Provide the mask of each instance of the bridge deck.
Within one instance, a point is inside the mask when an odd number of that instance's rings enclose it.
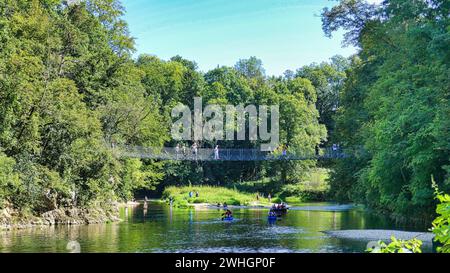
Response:
[[[121,157],[163,160],[186,161],[281,161],[285,160],[290,161],[308,160],[331,159],[344,158],[348,156],[341,150],[334,150],[330,148],[320,150],[319,154],[314,153],[316,152],[308,153],[296,154],[288,152],[284,155],[261,151],[258,149],[219,149],[218,158],[215,153],[214,149],[202,148],[197,149],[197,153],[194,153],[192,149],[183,150],[170,147],[157,148],[133,146],[119,146],[113,147]]]

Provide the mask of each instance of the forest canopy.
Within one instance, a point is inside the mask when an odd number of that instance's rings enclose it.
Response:
[[[341,202],[357,202],[399,218],[430,219],[434,212],[433,191],[431,187],[431,175],[435,178],[441,190],[450,191],[450,112],[449,93],[450,31],[449,20],[450,2],[445,0],[412,1],[388,0],[374,6],[362,0],[342,0],[322,12],[323,30],[328,37],[341,28],[346,32],[344,43],[356,46],[359,52],[348,58],[333,56],[330,61],[303,66],[296,71],[286,71],[283,76],[267,76],[262,61],[254,56],[238,60],[233,67],[221,66],[206,72],[200,71],[196,63],[179,55],[165,61],[149,53],[134,58],[134,41],[122,16],[125,11],[119,0],[62,1],[58,0],[0,0],[0,208],[8,207],[37,214],[62,207],[89,207],[132,199],[137,190],[162,188],[175,185],[201,184],[233,187],[236,182],[270,180],[282,185],[299,183],[310,169],[322,164],[314,160],[271,162],[167,162],[144,159],[118,157],[109,143],[150,147],[175,146],[179,143],[170,137],[171,109],[179,103],[192,107],[194,97],[202,97],[205,104],[230,105],[280,105],[280,143],[293,152],[313,152],[318,148],[337,142],[341,147],[357,148],[351,157],[328,163],[333,170],[330,185],[329,199]],[[202,141],[200,147],[253,148],[261,146],[258,140],[240,141]],[[189,146],[193,143],[180,143]]]
[[[158,162],[150,160],[117,157],[109,143],[150,147],[175,146],[176,142],[170,138],[171,108],[180,103],[191,106],[195,97],[202,97],[205,104],[279,105],[282,117],[280,128],[281,141],[295,151],[312,151],[327,139],[326,127],[319,122],[320,113],[315,106],[320,99],[312,82],[305,77],[266,77],[261,61],[255,57],[238,60],[234,67],[219,67],[205,73],[198,70],[197,63],[177,56],[165,61],[146,53],[133,60],[134,42],[122,17],[125,11],[118,0],[63,1],[49,0],[1,0],[0,11],[0,75],[0,207],[8,207],[38,213],[69,206],[87,207],[132,199],[137,189],[154,189],[160,182],[162,187],[179,184],[215,184],[229,185],[236,181],[260,179],[265,177],[282,178],[285,183],[295,182],[310,167],[315,165],[314,161],[272,165],[259,162],[226,162],[222,164],[190,162]],[[222,147],[245,148],[259,147],[258,141],[205,141],[199,144],[203,147],[212,147],[218,144]]]
[[[342,0],[337,6],[323,11],[323,29],[327,35],[341,28],[346,31],[345,42],[359,47],[360,51],[351,61],[351,65],[347,72],[347,79],[340,91],[340,106],[335,117],[336,127],[335,138],[345,146],[361,146],[364,152],[354,158],[336,162],[331,182],[331,192],[341,202],[352,201],[363,203],[379,211],[384,211],[400,219],[407,217],[429,220],[433,215],[433,190],[431,186],[431,176],[435,176],[441,190],[448,191],[450,187],[450,166],[449,162],[450,136],[450,72],[449,68],[450,58],[450,2],[445,0],[413,1],[389,0],[378,6],[355,0]]]

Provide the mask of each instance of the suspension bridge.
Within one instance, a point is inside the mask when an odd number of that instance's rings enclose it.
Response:
[[[207,148],[198,148],[197,150],[168,147],[159,148],[121,145],[112,145],[113,149],[118,156],[124,158],[136,158],[161,160],[184,161],[291,161],[312,160],[335,159],[349,158],[350,154],[341,149],[326,148],[322,148],[318,151],[298,153],[293,153],[286,150],[286,154],[270,152],[265,152],[258,149],[230,149],[226,148],[215,151],[215,149]]]

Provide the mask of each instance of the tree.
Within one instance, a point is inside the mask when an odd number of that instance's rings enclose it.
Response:
[[[73,206],[85,207],[96,206],[107,206],[116,199],[129,198],[131,190],[153,186],[162,176],[160,165],[149,161],[130,162],[117,157],[106,143],[115,140],[120,143],[159,146],[167,139],[165,124],[155,105],[152,97],[148,96],[142,82],[145,75],[130,58],[134,40],[129,37],[125,22],[120,18],[124,11],[117,0],[99,0],[75,2],[43,1],[16,1],[2,0],[0,4],[1,25],[0,74],[0,146],[2,150],[0,157],[0,207],[9,206],[24,212],[40,213],[59,208]]]
[[[299,77],[309,79],[315,88],[317,93],[317,101],[316,106],[319,112],[319,121],[327,127],[329,134],[332,134],[335,128],[334,119],[333,119],[339,106],[339,92],[342,88],[346,79],[346,71],[349,66],[349,61],[341,56],[334,56],[330,63],[314,64],[307,66],[305,66],[297,70],[296,76]]]
[[[386,1],[378,7],[365,4],[361,1],[342,1],[331,11],[325,9],[323,22],[325,31],[332,31],[340,27],[348,30],[346,37],[360,46],[362,51],[358,54],[361,60],[354,69],[342,91],[341,107],[337,119],[341,142],[364,148],[365,152],[358,159],[358,163],[354,162],[340,163],[333,179],[337,186],[345,182],[347,192],[353,192],[351,199],[361,201],[378,210],[387,212],[400,221],[410,218],[430,220],[433,214],[433,192],[428,183],[429,175],[434,175],[438,181],[445,181],[448,176],[449,155],[449,146],[448,119],[442,118],[449,113],[448,97],[450,84],[447,76],[449,69],[447,59],[448,43],[443,42],[443,37],[449,37],[448,27],[448,17],[438,16],[449,9],[440,1],[408,1]],[[448,190],[448,185],[441,182],[444,190]],[[348,182],[352,176],[353,186]],[[346,176],[343,182],[338,181]]]
[[[248,78],[264,78],[265,76],[265,71],[261,60],[253,56],[248,59],[240,59],[236,64],[234,68],[242,75]]]

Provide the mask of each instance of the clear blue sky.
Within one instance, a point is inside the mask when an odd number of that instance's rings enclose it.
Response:
[[[125,18],[128,23],[132,36],[136,38],[137,55],[145,53],[155,55],[163,59],[168,59],[173,56],[180,55],[187,59],[196,61],[203,72],[221,65],[233,66],[239,59],[255,56],[261,59],[268,75],[280,75],[287,69],[294,70],[309,63],[326,61],[334,55],[339,54],[347,57],[357,51],[353,48],[341,48],[342,35],[338,34],[331,39],[325,37],[321,28],[321,20],[319,15],[323,7],[332,5],[337,2],[325,0],[121,0],[127,12]]]

